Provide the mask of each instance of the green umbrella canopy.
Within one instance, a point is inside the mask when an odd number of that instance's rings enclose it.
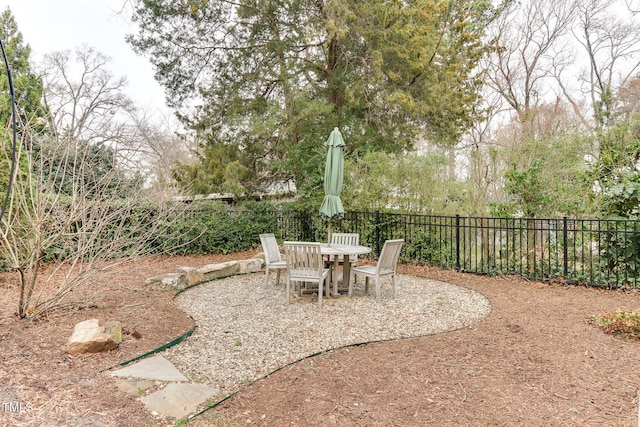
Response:
[[[345,144],[339,129],[336,126],[326,142],[328,149],[325,167],[324,182],[324,188],[325,196],[322,204],[320,208],[320,213],[329,219],[342,216],[344,213],[344,208],[340,198],[343,184],[344,156],[343,151]]]

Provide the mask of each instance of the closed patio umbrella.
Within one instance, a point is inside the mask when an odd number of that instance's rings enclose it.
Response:
[[[324,180],[324,188],[325,196],[320,209],[320,213],[328,219],[328,241],[331,242],[331,220],[340,217],[344,214],[344,208],[340,196],[343,184],[344,156],[343,151],[345,144],[339,129],[336,126],[326,142],[328,149],[325,167]]]

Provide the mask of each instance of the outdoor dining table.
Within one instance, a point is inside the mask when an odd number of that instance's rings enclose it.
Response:
[[[339,244],[321,243],[320,247],[322,255],[333,256],[333,261],[331,280],[333,283],[333,294],[338,296],[338,289],[337,270],[339,263],[339,258],[342,254],[344,260],[343,265],[343,286],[348,288],[350,278],[351,256],[365,255],[373,251],[370,247],[358,245],[345,245]]]

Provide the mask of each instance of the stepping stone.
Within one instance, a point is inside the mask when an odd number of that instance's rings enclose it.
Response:
[[[170,383],[163,389],[141,398],[141,400],[147,409],[161,414],[179,419],[185,418],[196,410],[200,405],[219,392],[219,390],[208,385],[200,384]]]
[[[187,382],[188,380],[184,375],[173,366],[173,364],[161,356],[155,356],[143,360],[127,367],[111,372],[111,376],[122,377],[130,377],[153,380],[179,382]]]
[[[116,380],[116,387],[120,390],[130,395],[139,396],[143,392],[148,389],[154,386],[154,381],[141,379],[129,378],[123,379],[121,378]]]

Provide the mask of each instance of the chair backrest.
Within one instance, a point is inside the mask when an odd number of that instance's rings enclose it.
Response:
[[[288,274],[291,279],[298,279],[306,277],[317,281],[321,277],[324,266],[320,243],[306,242],[284,242],[285,256],[287,264],[287,268]]]
[[[355,245],[359,245],[359,233],[332,233],[330,244]]]
[[[379,258],[376,268],[377,272],[386,271],[395,271],[399,256],[405,239],[397,239],[395,240],[389,240],[385,241],[384,245]]]
[[[282,259],[274,233],[259,234],[265,257],[265,262],[268,266],[270,263],[282,261]]]

